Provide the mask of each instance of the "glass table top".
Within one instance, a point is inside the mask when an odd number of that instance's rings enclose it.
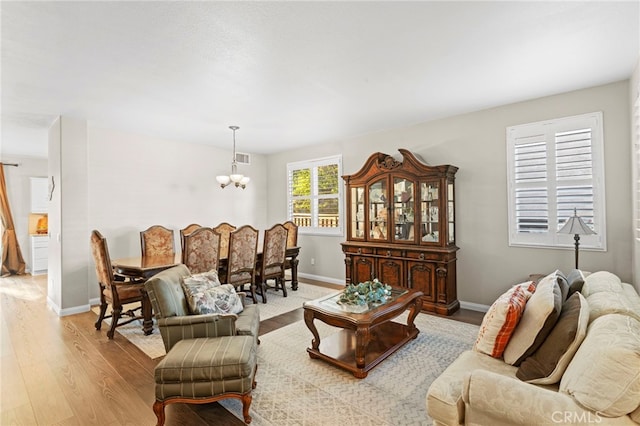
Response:
[[[356,305],[340,303],[339,300],[343,292],[341,292],[321,300],[318,304],[325,308],[340,312],[357,313],[365,313],[375,309],[383,305],[395,300],[409,291],[406,289],[396,288],[392,288],[390,297],[383,303],[377,303],[366,305]]]

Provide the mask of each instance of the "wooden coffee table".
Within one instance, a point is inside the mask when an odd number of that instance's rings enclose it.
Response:
[[[393,288],[391,299],[385,304],[371,308],[366,307],[359,309],[337,304],[340,293],[303,303],[304,319],[307,326],[313,334],[312,347],[306,349],[312,359],[323,359],[331,364],[352,372],[356,378],[365,378],[369,371],[410,340],[416,338],[420,331],[414,326],[414,321],[422,306],[421,291],[403,288]],[[321,342],[317,329],[314,324],[314,318],[343,330],[326,338]],[[406,325],[390,321],[410,308]]]

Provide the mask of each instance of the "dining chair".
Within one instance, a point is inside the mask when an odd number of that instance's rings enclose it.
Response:
[[[142,257],[143,256],[175,255],[174,231],[163,226],[159,225],[154,225],[140,232]]]
[[[283,296],[287,298],[287,293],[285,283],[285,267],[288,230],[281,224],[277,224],[265,231],[264,236],[262,256],[257,273],[256,282],[260,284],[260,291],[263,303],[267,303],[267,289],[272,288],[283,291]],[[275,285],[272,287],[267,286],[267,280],[275,280]]]
[[[184,249],[184,235],[188,234],[201,227],[201,225],[195,223],[191,223],[193,224],[188,225],[184,228],[179,231],[180,242],[181,246],[180,245],[181,253]]]
[[[229,245],[230,233],[236,230],[236,227],[228,223],[224,222],[213,228],[216,232],[220,233],[221,237],[220,250],[220,258],[228,258],[229,254]]]
[[[220,241],[220,234],[211,228],[204,227],[200,227],[195,230],[183,236],[184,240],[182,254],[182,263],[187,266],[192,273],[197,273],[206,272],[212,270],[218,271],[219,265]]]
[[[93,229],[90,239],[91,250],[95,265],[97,278],[100,289],[100,310],[99,317],[95,324],[96,330],[100,330],[104,319],[111,318],[111,325],[107,335],[108,339],[113,339],[116,327],[127,324],[135,320],[143,319],[144,309],[149,308],[147,296],[144,292],[144,281],[135,281],[119,275],[115,275],[112,268],[107,242],[99,231]],[[132,309],[123,312],[123,304],[140,303]],[[105,315],[109,304],[112,308],[112,315]],[[131,318],[121,323],[120,319],[123,314]],[[137,310],[141,310],[140,314],[136,314]]]
[[[250,296],[255,304],[257,301],[255,289],[256,277],[256,267],[258,240],[259,231],[249,225],[245,225],[230,233],[229,242],[229,251],[226,282],[243,291],[245,284],[250,284]]]
[[[292,221],[283,222],[283,226],[288,230],[287,239],[287,248],[295,247],[297,246],[298,230],[298,226]],[[298,263],[298,261],[296,258],[292,263],[292,259],[286,258],[285,263],[285,270],[292,270],[293,266],[293,262]]]

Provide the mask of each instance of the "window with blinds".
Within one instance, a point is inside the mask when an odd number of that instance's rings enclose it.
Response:
[[[570,246],[574,238],[557,232],[574,211],[595,231],[597,235],[580,237],[582,248],[605,249],[604,190],[604,173],[602,123],[602,112],[516,126],[507,128],[507,147],[509,210],[509,245],[540,246]]]
[[[343,206],[342,197],[343,187],[341,179],[342,173],[342,160],[340,156],[323,158],[287,164],[288,186],[287,196],[288,218],[299,226],[299,232],[305,234],[334,235],[343,235]]]

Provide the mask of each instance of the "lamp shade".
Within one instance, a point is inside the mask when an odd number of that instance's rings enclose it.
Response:
[[[577,211],[575,208],[573,217],[569,217],[558,233],[566,234],[579,235],[592,235],[596,233],[577,215]]]

